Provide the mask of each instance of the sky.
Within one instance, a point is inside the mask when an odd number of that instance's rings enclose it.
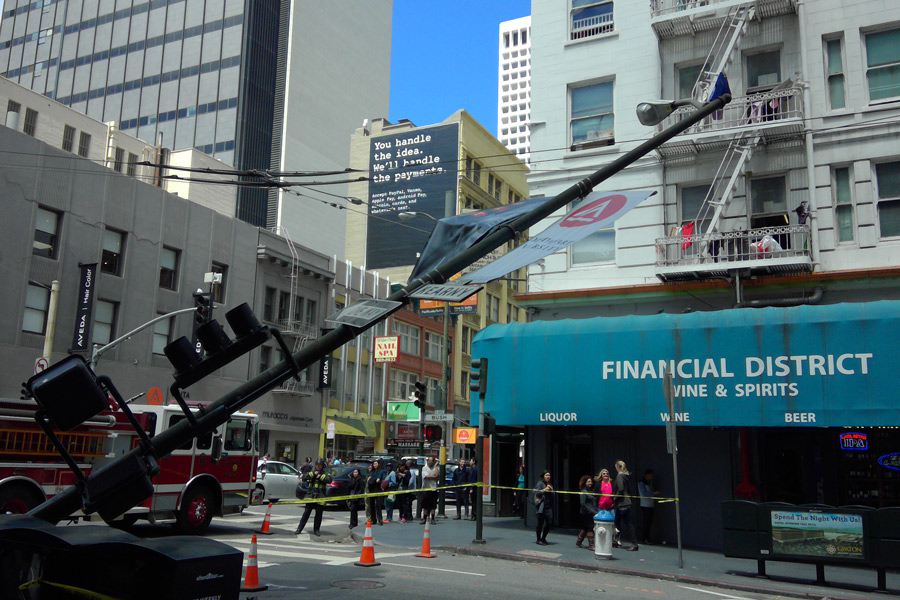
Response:
[[[406,118],[418,126],[440,122],[460,108],[464,109],[488,130],[496,134],[499,22],[530,15],[530,0],[393,0],[393,13],[389,118],[392,123]]]

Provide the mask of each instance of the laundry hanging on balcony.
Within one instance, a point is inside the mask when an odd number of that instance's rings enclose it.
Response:
[[[692,243],[692,236],[694,229],[694,221],[690,221],[682,225],[681,230],[682,235],[683,239],[681,246],[682,250],[686,250]]]
[[[731,94],[730,86],[729,86],[727,78],[724,72],[720,72],[717,77],[713,86],[709,99],[710,102],[726,94]],[[719,109],[712,114],[712,119],[717,120],[721,120],[724,113],[724,109]]]

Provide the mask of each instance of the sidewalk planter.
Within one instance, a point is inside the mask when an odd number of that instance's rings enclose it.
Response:
[[[877,590],[886,591],[886,568],[900,568],[900,508],[875,509],[863,506],[795,505],[784,503],[759,503],[737,500],[722,502],[723,552],[726,557],[753,559],[758,561],[758,575],[766,576],[766,561],[782,561],[816,564],[817,584],[825,584],[824,565],[835,565],[876,569],[878,581]]]
[[[612,558],[612,545],[615,534],[615,519],[613,511],[605,509],[599,509],[597,513],[594,517],[594,534],[595,558],[598,560],[608,560]]]

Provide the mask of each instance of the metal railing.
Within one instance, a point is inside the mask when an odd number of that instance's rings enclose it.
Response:
[[[613,14],[603,14],[580,19],[573,19],[570,40],[575,40],[587,38],[614,31]]]
[[[677,16],[678,13],[697,8],[725,4],[736,5],[748,0],[651,0],[651,17],[654,18],[664,16]],[[770,0],[767,2],[760,2],[760,4],[778,5],[783,8],[782,4],[791,7],[796,5],[796,0]]]
[[[273,390],[274,392],[290,393],[305,395],[312,395],[315,391],[315,386],[312,382],[301,381],[299,382],[293,379],[289,379]]]
[[[731,130],[742,128],[752,129],[763,128],[772,124],[789,121],[800,121],[803,117],[802,89],[798,86],[782,90],[765,92],[746,96],[737,96],[723,109],[707,117],[697,124],[686,130],[682,135],[694,135],[702,133]],[[690,106],[677,108],[672,114],[671,119],[679,120],[696,109]]]
[[[773,259],[798,258],[809,259],[811,254],[810,241],[810,230],[808,225],[788,225],[784,226],[760,228],[748,230],[672,236],[656,239],[657,257],[657,267],[668,267],[698,265],[721,265],[725,263],[747,261],[764,261]]]
[[[315,339],[318,334],[318,330],[315,326],[291,319],[282,319],[277,322],[278,327],[281,332],[293,335],[299,335],[311,339]]]

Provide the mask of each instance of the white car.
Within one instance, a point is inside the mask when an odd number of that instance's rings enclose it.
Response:
[[[283,498],[294,499],[301,474],[296,468],[286,463],[275,461],[269,461],[264,463],[259,463],[255,488],[262,491],[262,499],[266,501],[276,501]]]

